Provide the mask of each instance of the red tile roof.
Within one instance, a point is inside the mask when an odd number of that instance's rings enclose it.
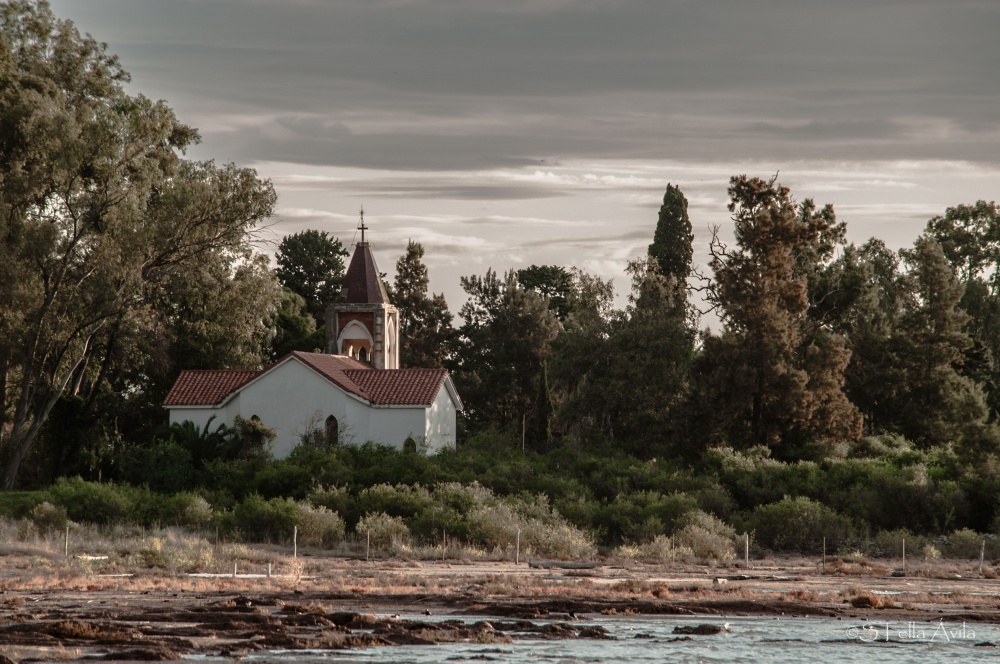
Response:
[[[369,401],[379,405],[428,405],[432,404],[448,374],[445,369],[398,369],[394,370],[352,371],[344,372],[369,395]]]
[[[360,361],[347,356],[293,351],[290,355],[295,357],[344,390],[366,400],[371,400],[368,394],[346,373],[369,372],[375,372],[374,368]],[[274,366],[280,363],[286,358],[282,358]]]
[[[345,391],[376,405],[431,405],[448,375],[446,369],[415,369],[377,370],[367,364],[346,356],[294,351],[262,371],[182,371],[164,402],[167,406],[217,405],[224,401],[226,397],[256,378],[265,374],[275,367],[294,357]]]
[[[225,397],[241,386],[259,375],[261,371],[205,370],[184,370],[180,374],[172,387],[165,400],[164,405],[169,406],[200,405],[215,405],[221,403]]]
[[[359,243],[356,248],[344,277],[340,301],[349,304],[389,304],[389,299],[368,242]]]

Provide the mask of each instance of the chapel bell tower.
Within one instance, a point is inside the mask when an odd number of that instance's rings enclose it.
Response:
[[[370,364],[377,369],[399,369],[399,314],[397,308],[391,304],[382,281],[369,244],[365,238],[366,228],[362,208],[359,226],[361,241],[357,244],[344,278],[342,289],[336,303],[326,309],[326,349],[328,353],[346,355]]]

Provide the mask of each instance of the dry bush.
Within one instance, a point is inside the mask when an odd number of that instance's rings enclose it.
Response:
[[[879,595],[868,591],[864,591],[856,594],[855,596],[851,597],[849,601],[850,605],[856,608],[873,608],[878,609],[891,607],[895,604],[889,599],[883,595]]]
[[[613,553],[615,557],[648,562],[662,563],[678,561],[687,561],[693,558],[694,553],[691,548],[683,546],[677,546],[672,538],[662,535],[658,535],[652,541],[634,545],[624,545],[616,549]]]
[[[591,538],[582,531],[567,522],[546,504],[514,504],[499,501],[487,490],[477,486],[468,488],[472,497],[484,501],[468,513],[467,520],[470,538],[482,543],[487,550],[492,549],[505,557],[509,556],[520,530],[521,551],[525,556],[541,555],[559,558],[578,559],[590,557],[595,554],[596,548]]]

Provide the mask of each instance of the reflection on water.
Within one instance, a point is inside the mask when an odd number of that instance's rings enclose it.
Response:
[[[996,662],[1000,657],[1000,648],[984,644],[1000,644],[1000,630],[991,625],[978,623],[909,621],[882,622],[857,619],[737,617],[620,617],[598,616],[586,622],[604,626],[616,639],[611,641],[579,640],[528,640],[505,644],[441,644],[434,646],[383,647],[352,651],[293,651],[258,653],[244,657],[246,662],[321,662],[338,664],[388,662],[395,664],[415,664],[501,662],[508,664],[529,664],[534,662],[563,663],[689,662],[693,663],[770,662],[797,664],[811,660],[868,663],[874,660],[920,662]],[[687,641],[672,632],[675,626],[728,623],[729,631],[715,636],[693,636]]]

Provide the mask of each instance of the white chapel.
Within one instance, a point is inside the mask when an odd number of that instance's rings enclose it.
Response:
[[[369,441],[401,448],[409,438],[428,452],[455,445],[457,412],[463,407],[448,371],[440,368],[399,368],[399,312],[390,302],[361,223],[362,239],[356,246],[337,301],[326,310],[326,353],[293,352],[260,371],[196,370],[182,371],[164,401],[171,423],[191,421],[201,429],[213,416],[215,424],[231,424],[237,416],[257,420],[277,433],[273,451],[275,457],[286,457],[308,431],[319,428],[328,436],[349,444],[361,444]]]

